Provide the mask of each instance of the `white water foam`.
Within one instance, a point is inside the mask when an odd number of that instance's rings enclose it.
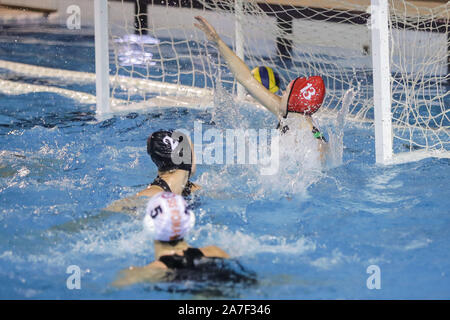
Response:
[[[301,255],[310,252],[315,251],[316,245],[312,240],[302,237],[295,241],[290,242],[286,238],[277,236],[277,237],[268,235],[258,236],[238,231],[232,231],[225,227],[221,227],[210,224],[197,227],[192,233],[191,236],[197,238],[206,233],[206,238],[205,245],[213,244],[222,248],[233,257],[252,256],[262,253],[271,253],[295,255]]]

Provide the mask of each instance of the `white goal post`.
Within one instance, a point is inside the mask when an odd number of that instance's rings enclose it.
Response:
[[[194,15],[204,15],[214,25],[221,36],[251,68],[262,65],[271,66],[279,75],[283,89],[293,77],[317,75],[324,77],[327,89],[327,96],[317,116],[333,113],[339,108],[345,91],[350,88],[356,89],[356,100],[349,113],[349,118],[374,123],[376,163],[387,164],[419,160],[428,157],[450,157],[449,58],[449,3],[445,1],[395,0],[148,0],[95,0],[97,98],[98,112],[108,112],[108,103],[104,92],[111,93],[110,97],[141,104],[168,96],[170,102],[178,100],[185,105],[204,94],[211,102],[213,89],[223,87],[239,99],[245,99],[246,93],[235,81],[214,46],[208,43],[202,33],[193,27]],[[153,93],[134,89],[123,80],[111,84],[111,78],[120,79],[130,78],[159,83]],[[109,43],[110,58],[104,44]],[[112,62],[112,70],[106,61]],[[107,5],[110,13],[104,12]]]
[[[110,95],[109,72],[109,52],[108,17],[108,6],[106,0],[94,0],[95,30],[95,50],[96,84],[96,112],[100,115],[110,113],[110,100],[109,102]]]
[[[383,164],[391,162],[393,157],[392,142],[391,95],[391,87],[390,80],[391,74],[390,70],[389,31],[388,25],[389,19],[389,13],[388,0],[371,0],[371,29],[372,51],[373,73],[374,107],[375,137],[376,162]]]

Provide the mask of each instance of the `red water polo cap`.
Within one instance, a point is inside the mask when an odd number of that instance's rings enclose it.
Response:
[[[311,76],[313,77],[306,78],[300,77],[295,79],[290,83],[291,89],[288,99],[287,106],[287,111],[292,112],[301,113],[306,115],[310,115],[316,112],[320,108],[325,96],[325,86],[322,77],[318,76]]]

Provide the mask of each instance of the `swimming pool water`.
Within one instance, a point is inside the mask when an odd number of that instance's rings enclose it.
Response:
[[[159,108],[140,113],[121,114],[102,121],[95,120],[95,108],[48,92],[13,96],[0,94],[0,284],[0,299],[172,299],[213,298],[252,299],[424,299],[450,298],[450,222],[449,197],[450,161],[446,159],[430,159],[394,166],[374,165],[374,131],[369,124],[347,122],[344,129],[343,159],[340,165],[327,168],[317,168],[307,153],[308,145],[282,146],[283,160],[296,162],[297,170],[282,162],[278,177],[262,176],[257,165],[199,165],[194,180],[203,187],[190,201],[197,216],[196,227],[188,240],[194,246],[219,245],[248,270],[256,274],[257,285],[180,283],[142,284],[119,290],[109,286],[119,271],[132,265],[144,265],[153,260],[153,247],[138,218],[119,213],[107,213],[100,210],[113,201],[137,192],[148,185],[156,175],[156,169],[146,152],[146,138],[152,131],[162,128],[184,128],[193,131],[195,123],[201,122],[204,130],[238,128],[273,128],[277,123],[267,112],[244,105],[236,105],[224,95],[214,109],[202,110]],[[93,36],[76,37],[58,34],[58,28],[39,27],[40,32],[30,32],[34,28],[0,29],[0,59],[74,70],[94,71]],[[80,290],[68,290],[66,268],[71,265],[78,265],[82,270]],[[369,265],[378,265],[381,271],[381,289],[369,290],[366,285]],[[2,78],[33,82],[42,81],[37,79],[22,79],[3,70],[0,74]],[[323,128],[334,128],[331,121],[319,119]],[[95,92],[95,87],[82,88],[70,83],[70,88]]]

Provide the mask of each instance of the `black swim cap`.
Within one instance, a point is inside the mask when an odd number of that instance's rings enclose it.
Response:
[[[151,134],[147,140],[147,152],[158,168],[158,170],[163,172],[175,169],[185,170],[190,172],[192,167],[192,152],[188,137],[179,131],[169,130],[160,130]]]

